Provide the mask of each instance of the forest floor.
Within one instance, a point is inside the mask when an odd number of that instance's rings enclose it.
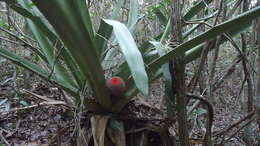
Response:
[[[0,144],[7,145],[27,145],[31,146],[42,145],[56,145],[60,144],[65,145],[72,145],[75,141],[75,133],[76,121],[70,113],[74,112],[62,105],[39,105],[43,101],[30,94],[22,92],[24,88],[24,84],[17,80],[18,78],[5,82],[12,76],[2,72],[0,80]],[[215,94],[218,99],[217,104],[214,104],[214,112],[213,135],[226,128],[236,121],[247,115],[247,113],[243,112],[240,100],[237,96],[239,92],[241,81],[238,80],[238,77],[231,77]],[[151,85],[149,98],[143,98],[142,95],[138,95],[133,102],[136,109],[136,113],[138,117],[147,118],[161,118],[166,115],[158,115],[155,111],[160,110],[164,111],[164,109],[161,105],[164,94],[164,88],[162,83],[162,79],[161,79]],[[46,82],[36,77],[32,77],[31,88],[26,90],[37,95],[43,96],[60,101],[63,101],[62,92],[56,86]],[[200,137],[206,132],[203,124],[205,121],[205,117],[203,113],[200,115],[197,109],[197,114],[193,113],[189,118],[192,135],[196,137]],[[246,144],[242,139],[246,136],[242,129],[234,136],[230,140],[225,143],[228,146],[242,146]],[[226,133],[226,139],[236,130],[231,130],[230,134]],[[254,130],[257,127],[253,127]]]

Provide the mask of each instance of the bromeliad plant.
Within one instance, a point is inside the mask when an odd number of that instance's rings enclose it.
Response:
[[[138,8],[138,0],[131,0],[127,26],[115,20],[124,4],[125,0],[118,0],[114,10],[110,18],[101,20],[98,30],[94,30],[87,4],[85,0],[18,0],[1,0],[6,2],[13,10],[25,17],[32,33],[35,39],[39,44],[39,48],[32,49],[47,66],[49,68],[44,68],[18,55],[3,48],[0,48],[0,56],[8,59],[19,65],[30,70],[39,75],[56,83],[74,97],[74,106],[78,105],[82,91],[87,88],[92,90],[93,96],[97,100],[93,101],[85,98],[84,105],[87,110],[96,111],[117,113],[121,111],[126,104],[140,91],[147,96],[148,92],[149,83],[160,77],[165,70],[161,67],[176,56],[185,53],[185,62],[188,63],[199,57],[202,49],[205,42],[218,36],[226,32],[232,35],[245,29],[252,20],[260,15],[260,7],[255,8],[226,22],[215,26],[204,33],[187,40],[173,49],[165,50],[162,46],[161,42],[169,36],[170,19],[158,10],[156,14],[160,19],[166,30],[154,39],[159,41],[146,42],[138,48],[132,36],[134,34],[137,23],[139,19]],[[117,76],[123,79],[125,83],[124,95],[120,95],[120,98],[112,99],[111,90],[106,83],[107,78],[104,71],[114,66],[107,60],[113,60],[114,57],[120,57],[117,47],[108,48],[109,43],[118,43],[123,56],[120,60],[121,63],[115,68],[112,76]],[[213,0],[205,0],[195,4],[184,16],[184,20],[188,21],[205,7],[205,2],[210,4]],[[186,38],[200,25],[194,25],[191,29],[184,33],[182,37]],[[103,116],[104,120],[102,123],[106,126],[107,117]],[[98,117],[93,117],[92,122],[97,123]],[[212,16],[208,16],[204,21],[208,20]],[[93,124],[93,128],[101,126]],[[111,37],[113,31],[114,37]],[[95,140],[98,141],[98,135]]]

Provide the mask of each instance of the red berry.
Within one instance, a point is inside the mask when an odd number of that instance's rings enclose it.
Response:
[[[123,80],[119,77],[113,77],[110,79],[110,83],[113,85],[119,85],[123,83]]]
[[[122,78],[118,77],[112,77],[111,79],[107,81],[107,86],[110,90],[113,95],[116,96],[122,96],[124,94],[126,87],[125,88],[125,83]]]

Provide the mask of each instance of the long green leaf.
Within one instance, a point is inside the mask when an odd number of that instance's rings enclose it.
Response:
[[[163,26],[166,26],[168,21],[167,19],[168,19],[163,13],[160,9],[161,8],[156,7],[154,10],[154,11],[160,22]]]
[[[44,36],[46,37],[46,36],[51,40],[56,43],[57,47],[59,43],[59,40],[55,33],[53,32],[51,27],[47,22],[42,20],[43,16],[38,12],[40,11],[36,11],[37,15],[35,15],[30,12],[25,8],[21,7],[22,6],[29,6],[26,8],[30,9],[35,12],[35,10],[37,10],[32,4],[30,0],[2,0],[0,1],[5,1],[8,5],[9,6],[18,13],[25,17],[30,19],[31,20],[29,23],[31,23],[31,21],[45,34]],[[70,70],[73,75],[73,77],[77,80],[79,85],[82,85],[82,82],[86,81],[84,79],[84,78],[79,70],[75,65],[75,63],[70,63],[74,61],[73,60],[70,56],[67,51],[62,50],[62,54],[64,58],[68,58],[64,60],[67,65],[70,69]],[[42,50],[38,50],[42,52],[36,52],[44,61],[48,62],[45,55],[43,57]],[[66,76],[65,80],[68,80],[65,82],[71,82],[74,80],[69,79],[67,75],[64,76]],[[67,72],[63,69],[64,70],[59,72],[62,74]],[[76,85],[73,83],[72,83],[72,84]]]
[[[111,20],[103,20],[107,23],[113,27],[114,32],[122,51],[125,58],[127,62],[134,80],[137,87],[143,94],[148,95],[148,78],[146,73],[144,64],[141,53],[140,52],[137,47],[135,42],[131,34],[124,24],[121,23],[117,21]]]
[[[185,62],[188,63],[198,58],[198,56],[199,58],[202,51],[203,47],[205,43],[203,43],[185,52]],[[251,26],[251,23],[243,23],[245,24],[241,24],[240,27],[240,28],[233,30],[229,31],[229,33],[231,36],[235,36],[235,35],[240,33],[242,32]],[[225,42],[228,40],[226,39],[228,38],[224,37],[221,43]],[[210,48],[210,50],[211,50],[215,48]]]
[[[148,49],[151,48],[150,45],[151,44],[150,41],[146,41],[141,45],[139,50],[140,50],[143,55],[143,60],[144,58],[145,63],[149,63],[154,59],[158,57],[158,52],[154,53],[154,50]],[[126,63],[124,63],[120,65],[118,71],[114,73],[115,76],[119,76],[125,79],[126,79],[130,76],[130,72]],[[166,38],[167,39],[168,36],[170,31],[170,19],[169,19],[165,29],[164,32],[156,37],[155,40],[157,40],[162,39],[159,41],[164,42]],[[183,33],[183,38],[185,38],[187,37],[198,28],[201,24],[197,24],[189,30],[187,32]],[[205,18],[205,20],[209,20],[207,19],[211,18],[211,15]]]
[[[47,59],[47,63],[50,65],[50,69],[52,69],[54,70],[52,75],[54,75],[61,80],[68,83],[75,87],[79,87],[78,86],[71,78],[66,69],[62,66],[60,61],[57,55],[56,57],[54,51],[58,52],[61,48],[55,48],[51,41],[49,40],[48,39],[40,29],[29,19],[27,19],[27,22],[31,30],[31,31],[39,44],[40,47],[42,51]],[[20,2],[24,7],[29,8],[29,5],[32,4],[27,2],[29,1],[20,0]],[[55,50],[56,49],[58,50]]]
[[[44,34],[48,36],[52,41],[57,40],[57,38],[52,30],[48,24],[47,24],[43,21],[42,20],[39,16],[36,16],[34,15],[26,9],[22,7],[19,6],[19,3],[21,4],[25,3],[29,3],[27,1],[23,0],[19,0],[19,2],[20,3],[13,2],[16,0],[8,1],[10,0],[3,0],[6,2],[10,5],[10,7],[18,13],[27,18],[28,18],[34,22],[39,28],[40,29],[44,32]]]
[[[104,52],[107,46],[107,40],[109,40],[111,36],[112,32],[112,27],[106,23],[101,19],[100,25],[97,33],[96,36],[97,52],[99,57],[101,61],[105,58],[105,52]],[[125,3],[125,0],[118,0],[115,6],[114,7],[113,11],[111,15],[110,19],[116,19],[120,13],[119,13]],[[107,58],[110,58],[108,54]],[[110,65],[104,65],[106,67]]]
[[[172,80],[169,68],[169,63],[165,63],[167,64],[163,64],[162,67],[163,76],[165,81],[164,80],[165,93],[164,98],[166,106],[167,114],[169,116],[173,116],[174,110],[173,112],[174,108],[173,106],[175,103],[175,97],[172,91]],[[166,52],[167,54],[167,50],[161,43],[161,42],[154,41],[150,41],[150,42],[156,49],[160,55],[161,56],[163,56]]]
[[[212,2],[214,0],[202,0],[199,2],[188,11],[184,16],[184,20],[188,21],[189,20],[193,17],[199,13],[197,12],[199,12],[204,8],[206,7],[205,3],[208,4]]]
[[[146,41],[140,45],[139,50],[143,56],[143,59],[146,65],[147,64],[151,62],[151,61],[159,57],[157,52],[155,53],[151,52],[151,50],[149,50],[149,49],[151,45],[152,44],[148,41]],[[131,73],[128,66],[126,62],[124,62],[124,63],[120,65],[118,69],[113,75],[115,76],[119,76],[126,80],[130,77]],[[156,37],[155,36],[155,40],[159,40],[162,36],[162,34],[161,34]],[[149,54],[154,53],[151,55]]]
[[[41,40],[46,40],[47,38],[53,43],[51,44],[55,44],[56,48],[59,48],[64,47],[51,26],[46,20],[35,6],[32,7],[32,4],[30,0],[19,0],[18,2],[23,6],[26,8],[19,7],[18,5],[13,5],[11,6],[14,10],[28,19],[26,19],[32,32],[37,36],[35,37]],[[60,73],[63,77],[66,82],[69,82],[75,85],[75,84],[72,79],[69,78],[66,72],[70,71],[79,86],[79,88],[83,88],[84,82],[86,79],[78,67],[76,63],[69,53],[66,48],[65,48],[61,50],[61,55],[63,58],[64,63],[69,67],[65,70],[63,67],[59,67],[61,71],[59,71]],[[46,58],[44,60],[50,64],[54,64],[49,62],[50,58],[49,57],[48,62]],[[59,63],[60,58],[57,58],[58,66],[60,66]],[[40,31],[42,32],[40,36],[39,36],[38,32]],[[47,49],[43,46],[41,47],[45,50]],[[45,51],[45,53],[49,54]],[[45,56],[48,57],[48,55]],[[53,55],[52,58],[54,58]],[[48,41],[43,41],[46,42]],[[52,45],[47,45],[50,46]]]
[[[101,20],[100,24],[99,29],[96,35],[97,49],[98,51],[97,52],[100,59],[101,60],[103,60],[105,53],[104,55],[104,50],[105,50],[107,46],[107,42],[110,38],[112,33],[112,27],[106,23],[101,19]]]
[[[45,1],[37,0],[33,0],[34,3],[45,16],[47,18],[67,47],[70,53],[73,57],[77,63],[80,69],[84,74],[90,86],[94,92],[94,96],[97,97],[98,102],[104,107],[108,109],[111,105],[111,102],[109,98],[109,91],[107,87],[106,87],[104,75],[96,52],[95,39],[91,22],[86,4],[84,0],[70,1],[72,0],[52,0],[47,3]]]
[[[110,19],[116,19],[118,16],[120,11],[125,3],[125,0],[117,0],[117,2],[115,6],[111,15]]]
[[[217,36],[229,31],[236,30],[241,28],[241,25],[246,24],[256,18],[260,16],[260,6],[253,9],[234,18],[228,21],[218,25],[209,30],[202,34],[197,36],[194,38],[190,40],[185,42],[182,44],[178,46],[173,50],[161,57],[157,59],[149,65],[149,71],[154,71],[158,69],[161,65],[167,62],[174,57],[191,49],[192,48],[197,46],[206,41],[214,38]]]
[[[139,5],[139,4],[138,0],[131,0],[130,3],[130,9],[128,19],[127,29],[128,27],[129,29],[132,34],[134,34],[135,28],[138,21]]]
[[[0,48],[0,56],[4,57],[5,58],[10,60],[16,64],[21,66],[27,69],[28,69],[33,72],[46,79],[48,78],[50,73],[46,71],[46,70],[39,67],[39,65],[33,63],[11,52],[5,49]],[[50,80],[55,82],[57,83],[67,91],[75,95],[78,91],[78,89],[63,81],[64,80],[59,80],[58,78],[52,77],[51,76]]]
[[[133,35],[136,28],[136,24],[138,21],[138,17],[139,5],[138,0],[131,0],[130,3],[130,7],[128,19],[128,22],[127,27]],[[109,69],[114,63],[114,59],[117,53],[118,53],[116,48],[111,48],[108,50],[102,49],[105,50],[105,51],[102,56],[103,61],[102,64],[105,69]],[[116,9],[120,9],[122,7],[123,3],[123,1],[119,1],[117,5],[116,4]],[[114,43],[116,42],[114,38],[113,38],[111,42]],[[104,58],[103,56],[104,54]]]
[[[216,26],[210,30],[190,40],[185,42],[182,44],[178,46],[173,50],[164,55],[163,56],[156,59],[151,63],[148,66],[148,70],[149,76],[155,71],[162,65],[166,63],[175,56],[176,56],[180,53],[186,52],[186,51],[191,49],[196,46],[196,50],[193,52],[188,53],[190,54],[186,54],[185,60],[186,62],[191,61],[186,57],[193,57],[193,59],[196,59],[200,54],[201,48],[200,50],[199,46],[204,44],[202,43],[219,35],[220,35],[224,32],[229,32],[236,33],[242,30],[244,30],[245,25],[248,25],[248,22],[250,22],[254,19],[260,16],[260,7],[257,7],[253,9],[234,18],[228,21],[223,23]],[[128,103],[131,98],[138,93],[137,90],[134,86],[131,86],[125,95],[129,99],[120,101],[120,102],[121,103],[114,107],[119,109],[123,108],[126,103]],[[151,81],[157,78],[161,75],[159,71],[156,78],[151,78],[150,76]],[[236,24],[241,24],[239,25]]]
[[[51,27],[46,21],[42,20],[43,18],[43,17],[35,7],[31,7],[33,6],[30,0],[17,0],[19,1],[11,0],[2,0],[8,3],[10,7],[18,13],[25,17],[30,19],[31,21],[29,22],[30,24],[32,20],[33,24],[34,22],[34,26],[33,27],[37,26],[37,28],[41,30],[45,35],[43,36],[47,37],[46,36],[58,46],[60,43],[58,38],[54,32],[53,32]],[[78,82],[78,84],[82,84],[80,82],[84,81],[84,76],[80,75],[80,72],[78,72],[74,63],[74,66],[71,65],[73,61],[73,59],[69,56],[67,51],[62,51],[62,55],[67,57],[65,58],[69,58],[64,60],[65,62],[71,70],[70,70],[74,77]],[[44,57],[42,53],[40,54],[38,54],[43,60],[48,62],[45,56]],[[35,12],[33,14],[27,10],[28,9],[30,9]],[[22,6],[27,6],[27,8],[27,9],[25,8],[21,7]],[[67,79],[67,81],[71,82],[71,79]],[[20,3],[21,5],[20,7],[19,5]],[[41,51],[43,50],[38,50]]]

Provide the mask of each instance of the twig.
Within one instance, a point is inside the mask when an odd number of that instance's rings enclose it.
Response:
[[[54,135],[51,139],[49,143],[49,145],[55,145],[53,144],[58,143],[58,146],[60,146],[61,145],[60,138],[66,131],[68,128],[67,127],[61,128],[59,126],[58,132],[57,130],[57,134]]]
[[[213,26],[203,21],[194,22],[192,21],[185,21],[186,24],[203,24],[211,28],[213,27]]]
[[[240,4],[241,4],[242,0],[238,0],[235,4],[234,7],[233,7],[228,15],[228,18],[232,16]]]
[[[193,92],[194,89],[201,75],[201,73],[205,65],[208,53],[210,48],[214,47],[216,42],[216,39],[209,41],[207,41],[202,50],[200,62],[194,75],[189,83],[187,87],[187,89],[189,92]]]
[[[189,23],[199,23],[204,22],[210,19],[211,18],[215,17],[215,16],[218,12],[219,11],[215,12],[212,14],[206,16],[202,18],[195,19],[188,21],[183,20],[185,24],[186,22]]]
[[[195,133],[193,132],[195,127],[195,126],[197,122],[198,116],[198,114],[196,114],[191,127],[193,127],[189,129],[191,129],[189,135],[189,137],[193,137],[191,136]]]
[[[36,42],[36,40],[35,40],[31,37],[28,35],[26,35],[16,22],[15,19],[14,21],[12,17],[10,17],[10,21],[12,21],[13,27],[16,31],[16,32],[22,36],[23,37],[33,42]]]
[[[3,134],[3,130],[0,131],[0,136],[2,140],[3,140],[6,145],[11,146],[11,144],[4,138]]]
[[[188,116],[191,115],[194,110],[200,105],[200,101],[199,100],[195,102],[192,106],[190,110],[188,110],[187,114]]]
[[[8,42],[19,45],[24,45],[22,44],[17,42],[6,38],[0,37],[0,39],[5,41]]]
[[[212,133],[211,131],[213,123],[214,117],[214,110],[212,105],[208,101],[203,98],[203,96],[198,96],[193,94],[187,93],[186,96],[190,98],[192,98],[198,100],[202,103],[206,105],[207,107],[207,116],[208,116],[207,118],[206,131],[204,139],[205,143],[203,144],[207,144],[207,146],[210,142],[211,144],[211,137]]]
[[[207,8],[210,13],[213,14],[214,13],[212,9],[213,8],[208,7],[210,6],[204,1],[206,0],[202,0],[204,4]]]
[[[28,47],[32,50],[36,52],[39,52],[39,49],[33,46],[25,41],[15,34],[1,27],[0,26],[0,30],[8,34],[13,37],[19,41],[23,43],[23,46]]]
[[[125,132],[126,134],[130,134],[137,133],[144,131],[148,129],[147,127],[142,127],[140,128],[134,129],[130,129],[130,130]]]
[[[7,79],[1,83],[0,82],[0,86],[3,86],[10,81],[13,80],[13,77]]]
[[[244,78],[241,85],[238,95],[237,94],[236,98],[240,96],[241,95],[244,88],[245,82],[246,82],[246,78],[244,76]]]
[[[233,137],[244,128],[256,119],[254,118],[252,119],[247,122],[241,127],[236,130],[228,139],[222,141],[221,144],[228,141]]]
[[[217,90],[218,88],[225,80],[226,79],[235,71],[235,68],[236,66],[241,60],[242,59],[241,56],[238,56],[238,57],[234,59],[233,63],[227,70],[224,76],[220,77],[222,78],[220,79],[214,83],[213,84],[213,91]]]
[[[243,54],[243,53],[240,49],[236,42],[232,39],[232,36],[228,33],[224,33],[224,36],[231,44],[239,54],[241,56],[244,58],[245,58],[245,54]]]
[[[160,109],[154,106],[153,106],[141,98],[140,99],[141,106],[143,106],[149,108],[149,109],[154,111],[159,114],[163,114],[163,111]]]
[[[22,92],[26,93],[32,96],[45,101],[50,102],[62,102],[64,101],[59,101],[52,99],[50,99],[45,96],[38,95],[25,89],[23,89]],[[64,104],[66,105],[65,101]]]
[[[0,115],[2,115],[18,111],[25,110],[41,106],[48,105],[63,105],[68,106],[62,101],[52,101],[48,102],[42,102],[38,104],[36,104],[29,106],[19,108],[15,108],[8,111],[0,111]]]
[[[252,117],[255,113],[255,111],[253,111],[248,114],[248,115],[241,119],[237,121],[224,130],[221,131],[213,135],[216,136],[221,135],[226,133],[241,123],[246,120]]]
[[[216,17],[214,22],[214,26],[217,24],[218,20],[219,17],[222,11],[223,7],[223,0],[221,0],[219,5],[219,9]]]
[[[52,65],[51,72],[48,77],[48,81],[50,79],[54,72],[55,67],[59,58],[60,58],[61,53],[64,48],[64,44],[58,51],[56,57],[55,55],[54,61]],[[52,47],[57,48],[55,47],[56,45],[56,44]],[[57,42],[56,41],[56,43],[57,43]]]

